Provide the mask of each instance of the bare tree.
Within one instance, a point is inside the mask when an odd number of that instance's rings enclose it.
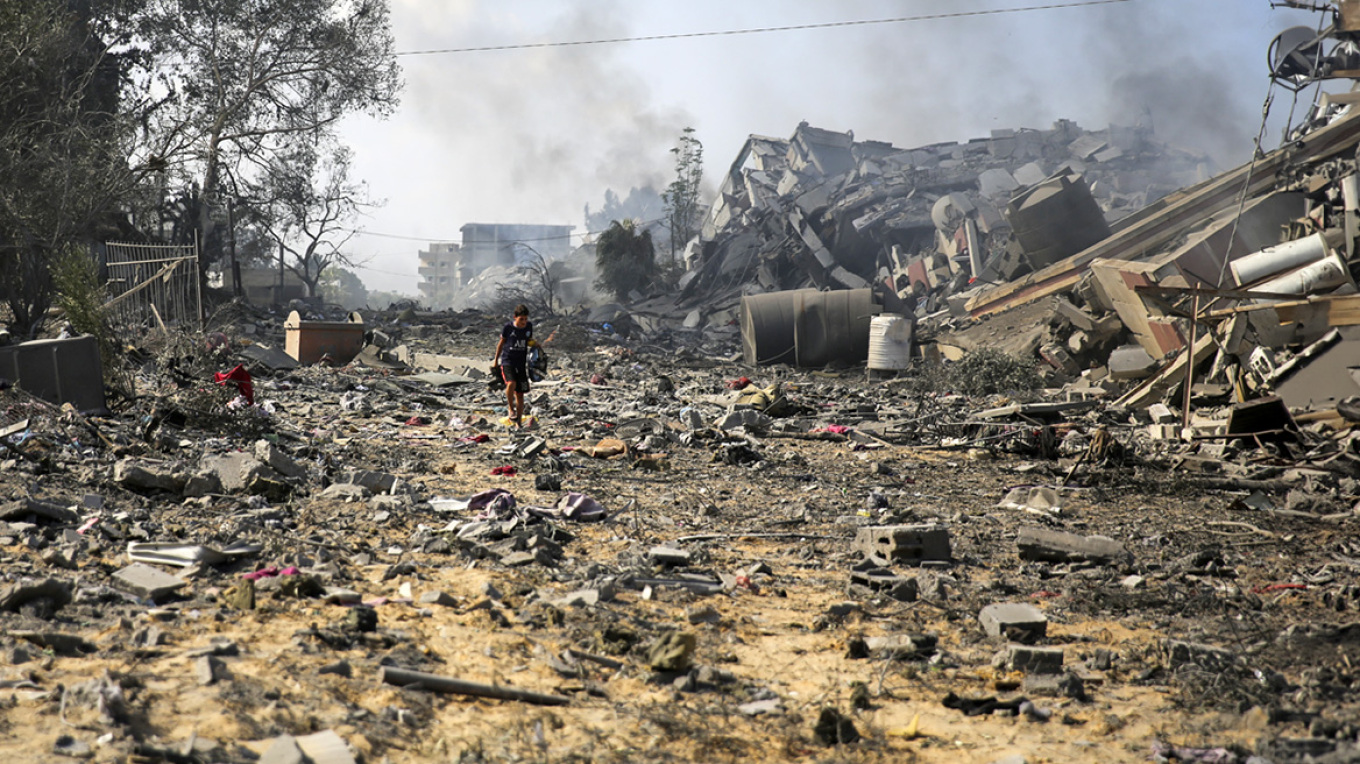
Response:
[[[258,191],[263,195],[261,226],[286,254],[284,265],[306,285],[309,298],[317,296],[319,284],[327,268],[333,265],[354,266],[354,262],[342,249],[354,235],[351,225],[361,210],[375,205],[367,198],[366,185],[349,181],[349,169],[352,152],[346,147],[331,144],[322,146],[303,141],[288,153],[275,157]]]

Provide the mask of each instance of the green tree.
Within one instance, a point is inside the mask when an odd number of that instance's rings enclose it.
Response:
[[[299,136],[312,136],[317,143],[332,134],[339,119],[354,112],[385,116],[395,110],[400,83],[394,52],[387,0],[148,0],[138,28],[149,64],[144,88],[160,97],[146,117],[147,141],[142,152],[184,183],[201,189],[201,230],[207,240],[219,194],[225,189],[240,190],[246,181],[278,168],[270,161],[289,150]]]
[[[659,271],[655,257],[655,252],[650,232],[639,230],[635,220],[627,219],[622,221],[615,220],[599,237],[596,245],[597,287],[614,295],[621,300],[626,300],[630,290],[644,291],[654,283]]]
[[[320,282],[320,290],[328,302],[337,304],[347,309],[354,309],[366,307],[369,296],[369,292],[359,276],[349,270],[337,266],[326,270]]]
[[[129,122],[118,117],[119,92],[128,59],[109,53],[117,41],[114,15],[122,10],[119,3],[109,2],[98,16],[87,6],[38,0],[6,0],[0,3],[0,296],[11,311],[12,329],[18,336],[35,336],[53,299],[52,263],[58,254],[80,248],[88,258],[88,245],[112,220],[119,200],[128,194],[136,179],[125,161]]]
[[[679,139],[679,145],[670,151],[675,157],[675,168],[676,176],[662,196],[664,202],[669,251],[672,265],[678,260],[679,254],[693,237],[698,233],[700,224],[700,190],[703,173],[703,145],[693,134],[694,128],[686,127]]]

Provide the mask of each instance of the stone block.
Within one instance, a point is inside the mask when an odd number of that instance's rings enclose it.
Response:
[[[659,546],[652,548],[647,555],[652,564],[667,566],[688,566],[692,560],[690,554],[684,550],[671,547]]]
[[[373,493],[392,493],[394,488],[400,483],[400,479],[395,475],[367,470],[353,470],[339,482],[353,484],[361,486]]]
[[[337,499],[343,501],[364,501],[370,496],[371,492],[363,486],[350,483],[335,483],[323,490],[320,495],[325,498]]]
[[[1164,404],[1159,402],[1149,406],[1147,410],[1149,416],[1152,421],[1157,424],[1174,424],[1180,419],[1179,415]]]
[[[1004,655],[1005,666],[1008,670],[1036,674],[1056,674],[1061,673],[1063,666],[1063,650],[1059,648],[1044,648],[1013,644],[1007,646]]]
[[[929,561],[948,562],[952,559],[948,530],[942,525],[922,524],[918,525],[878,526],[859,528],[852,548],[866,559],[878,565],[890,565],[894,563],[918,564]]]
[[[1006,636],[1018,642],[1029,643],[1046,636],[1047,620],[1043,613],[1031,605],[1024,603],[994,603],[985,607],[980,611],[978,619],[985,632],[991,637]]]
[[[1157,370],[1158,364],[1141,346],[1132,345],[1115,349],[1110,355],[1107,364],[1111,377],[1116,380],[1129,380],[1142,379],[1152,375]]]

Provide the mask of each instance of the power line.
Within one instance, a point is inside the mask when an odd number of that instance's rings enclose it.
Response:
[[[428,243],[461,243],[454,238],[423,237],[378,232],[356,229],[340,229],[356,235]],[[558,236],[533,237],[519,238],[511,240],[506,240],[506,243],[522,243],[548,241],[555,241],[580,237],[597,236],[605,232],[601,231],[586,231],[579,233],[570,233]],[[662,222],[663,218],[639,221],[640,225],[647,226]],[[1105,0],[1110,2],[1117,1],[1122,2],[1128,0]]]
[[[731,36],[830,28],[887,24],[948,19],[1093,6],[1127,2],[1132,0],[1082,0],[1078,2],[1059,3],[1033,6],[922,15],[881,19],[847,21],[746,29],[684,33],[590,40],[511,44],[503,45],[396,52],[396,56],[407,56],[497,51],[609,44],[721,36]]]

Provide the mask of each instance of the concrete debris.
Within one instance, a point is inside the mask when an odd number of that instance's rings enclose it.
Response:
[[[995,603],[985,607],[979,612],[978,619],[987,635],[993,637],[1003,636],[1025,644],[1030,644],[1046,635],[1048,622],[1043,613],[1033,606],[1022,603]]]

